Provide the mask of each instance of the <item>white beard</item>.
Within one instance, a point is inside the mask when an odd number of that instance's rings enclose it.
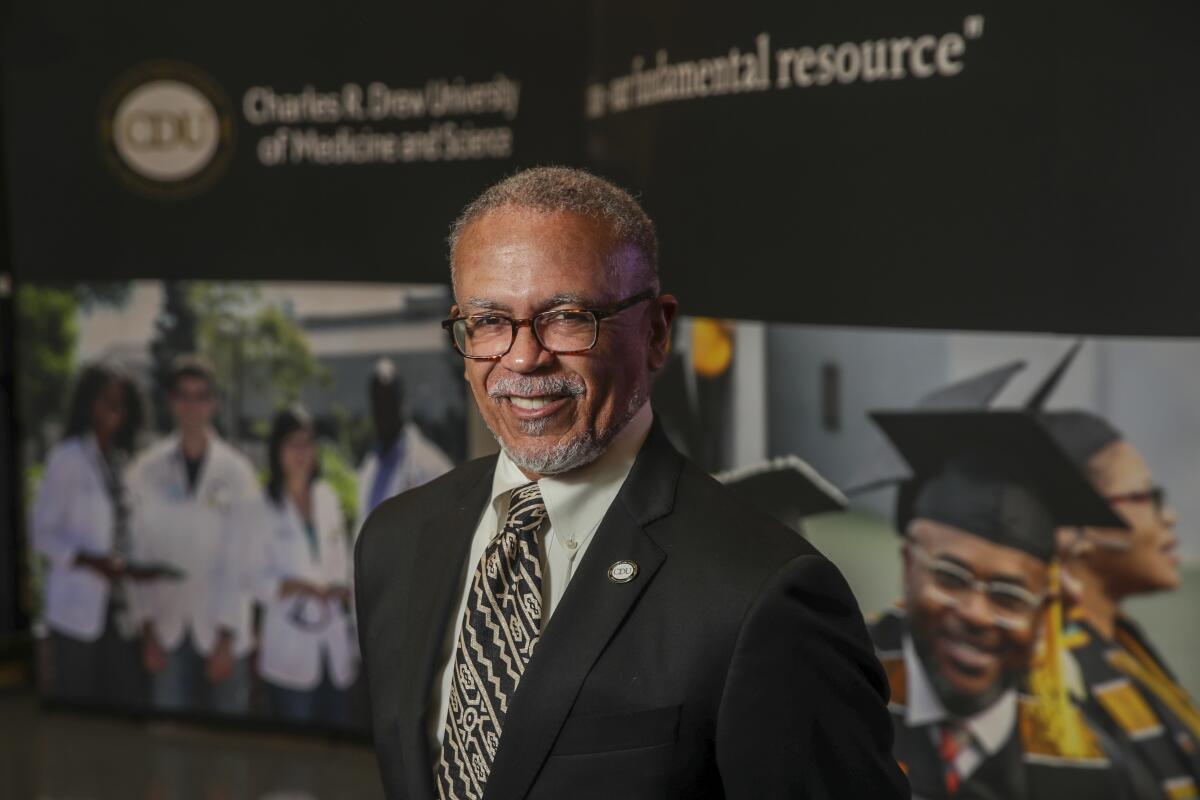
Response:
[[[560,440],[551,447],[527,447],[520,451],[507,443],[493,430],[489,429],[510,460],[525,472],[540,475],[555,475],[565,473],[590,464],[600,456],[646,402],[646,397],[640,389],[632,395],[624,413],[603,432],[585,431],[566,440]],[[547,419],[539,419],[520,423],[523,431],[530,435],[539,435],[547,425]]]

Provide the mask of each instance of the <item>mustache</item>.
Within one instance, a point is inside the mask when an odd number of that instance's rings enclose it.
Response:
[[[511,395],[526,396],[551,395],[563,395],[573,397],[581,397],[587,389],[581,377],[560,375],[561,376],[528,376],[504,377],[497,380],[487,391],[488,398],[496,399]]]

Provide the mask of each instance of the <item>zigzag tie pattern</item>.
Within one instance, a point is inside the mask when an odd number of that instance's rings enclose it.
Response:
[[[440,800],[481,800],[497,750],[510,700],[531,657],[540,632],[542,579],[537,532],[546,516],[546,508],[536,481],[513,490],[503,531],[487,545],[476,568],[457,641],[447,717],[444,723],[441,754],[435,775]]]

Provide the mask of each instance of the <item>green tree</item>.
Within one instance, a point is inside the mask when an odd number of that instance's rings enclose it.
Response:
[[[189,289],[189,303],[196,316],[196,327],[199,349],[213,364],[219,382],[229,393],[229,409],[236,426],[241,426],[241,404],[247,390],[268,391],[275,396],[275,405],[280,407],[299,400],[304,388],[311,383],[323,384],[329,381],[328,372],[314,357],[301,329],[283,310],[264,301],[258,288],[252,284],[196,282]]]
[[[305,386],[310,383],[328,384],[329,373],[315,358],[300,328],[277,307],[269,306],[263,308],[252,321],[250,329],[251,357],[256,363],[261,364],[268,384],[279,392],[280,404],[298,401]]]
[[[22,282],[18,285],[15,298],[15,321],[17,392],[15,403],[25,439],[34,445],[35,455],[40,458],[53,443],[49,438],[53,424],[62,424],[75,373],[79,330],[78,313],[100,307],[121,307],[128,301],[131,291],[130,283],[35,284]]]
[[[358,523],[358,485],[356,472],[340,450],[330,442],[321,443],[319,454],[322,477],[330,484],[338,498],[347,527],[347,532],[352,535]]]
[[[54,422],[60,422],[71,384],[77,346],[79,301],[76,292],[70,287],[43,286],[25,283],[17,288],[15,308],[16,314],[17,403],[19,418],[26,438],[34,444],[38,456],[43,455],[50,445],[47,427]]]

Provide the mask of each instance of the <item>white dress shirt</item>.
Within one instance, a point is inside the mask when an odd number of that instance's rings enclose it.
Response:
[[[929,726],[936,748],[940,741],[939,724],[955,719],[969,733],[970,743],[961,747],[954,763],[961,780],[966,780],[987,758],[996,754],[1016,731],[1018,699],[1016,689],[1009,688],[989,707],[965,719],[957,718],[947,710],[937,694],[909,636],[904,636],[903,649],[907,679],[907,697],[906,724],[910,727]]]
[[[649,431],[653,418],[648,401],[618,434],[599,458],[584,467],[559,475],[544,477],[538,481],[547,511],[548,523],[543,523],[538,535],[541,544],[543,628],[546,625],[565,592],[567,585],[591,539],[628,475]],[[442,733],[448,707],[453,671],[455,644],[466,608],[476,567],[486,547],[502,530],[507,514],[510,491],[531,482],[502,450],[494,474],[489,503],[485,506],[471,543],[469,557],[464,567],[461,597],[444,640],[440,664],[441,675],[430,703],[429,732],[432,742],[431,752],[436,763],[440,755]]]

